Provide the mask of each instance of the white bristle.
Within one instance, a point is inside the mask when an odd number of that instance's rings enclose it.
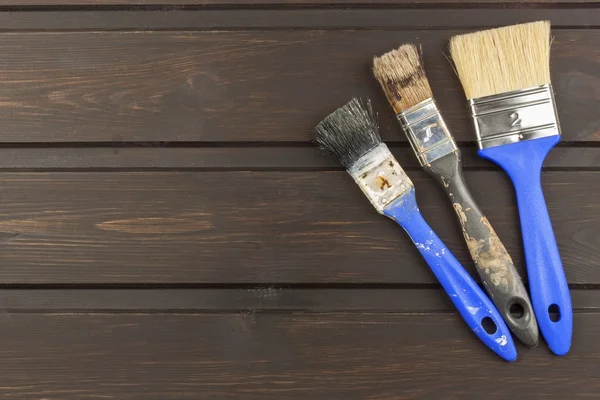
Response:
[[[549,84],[550,80],[550,68],[549,64],[550,50],[550,21],[539,21],[472,33],[453,37],[450,41],[450,53],[455,65],[456,71],[463,86],[467,98],[472,99]]]

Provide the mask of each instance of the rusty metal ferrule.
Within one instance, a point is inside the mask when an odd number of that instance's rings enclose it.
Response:
[[[446,125],[436,104],[434,98],[430,98],[398,114],[397,116],[422,167],[444,156],[457,150],[456,144]]]
[[[355,181],[379,213],[383,213],[383,209],[394,200],[408,192],[413,186],[413,184],[400,165],[384,143],[380,144],[368,152],[364,155],[348,169],[348,173],[353,177]]]
[[[473,121],[480,149],[515,143],[520,141],[534,139],[556,135],[560,135],[560,128],[552,86],[548,84],[541,86],[473,99],[469,101]]]

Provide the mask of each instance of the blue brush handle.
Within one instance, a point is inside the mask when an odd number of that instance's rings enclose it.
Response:
[[[481,156],[494,162],[504,169],[511,178],[516,191],[525,255],[533,307],[542,333],[550,348],[556,355],[565,355],[570,349],[572,334],[572,306],[568,287],[541,186],[541,168],[546,155],[560,141],[560,135],[525,141],[511,144],[483,149],[478,152]],[[550,311],[554,311],[558,306],[559,320],[555,322],[551,320]]]
[[[384,209],[383,214],[394,220],[406,230],[450,298],[466,322],[479,338],[491,349],[506,361],[514,361],[517,356],[516,349],[508,328],[504,322],[500,314],[486,295],[437,236],[423,218],[417,206],[414,189],[403,195]],[[496,331],[492,334],[488,334],[481,323],[486,318],[490,318],[496,326]]]

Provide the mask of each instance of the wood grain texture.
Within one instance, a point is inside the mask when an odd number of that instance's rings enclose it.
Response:
[[[369,69],[371,58],[406,41],[417,40],[423,45],[429,77],[448,124],[459,141],[474,141],[474,136],[462,90],[443,53],[448,37],[460,31],[401,31],[283,31],[255,32],[119,32],[19,33],[1,34],[0,63],[3,85],[0,95],[0,113],[3,123],[2,142],[128,142],[132,141],[273,142],[304,142],[312,140],[314,124],[354,96],[370,96],[380,114],[383,135],[386,140],[406,141]],[[553,79],[565,142],[597,142],[600,138],[600,130],[595,114],[600,105],[600,78],[597,43],[600,39],[600,31],[558,30],[554,42],[552,63]]]
[[[398,226],[375,212],[345,172],[244,172],[126,172],[4,173],[0,175],[1,200],[0,223],[0,280],[4,283],[173,283],[280,282],[354,283],[367,282],[428,283],[435,282],[415,248]],[[600,256],[598,242],[597,172],[550,172],[543,174],[545,193],[569,283],[600,283]],[[523,264],[520,236],[512,189],[506,177],[500,171],[475,171],[465,174],[474,195],[518,265]],[[453,212],[438,186],[420,171],[411,171],[421,210],[434,229],[469,270],[473,270]]]
[[[430,399],[442,395],[448,399],[471,398],[506,399],[507,393],[514,393],[523,398],[574,399],[595,397],[600,389],[600,371],[596,368],[600,357],[600,347],[596,333],[600,327],[600,314],[574,314],[574,343],[570,354],[562,359],[554,357],[543,344],[534,349],[519,348],[519,360],[513,364],[503,362],[478,342],[463,322],[453,315],[351,314],[240,314],[154,315],[5,314],[0,317],[0,365],[4,373],[0,396],[7,399],[24,400],[38,399],[63,400],[92,398],[141,400],[152,399],[192,400],[221,398],[268,399]],[[502,379],[490,379],[491,372]]]
[[[321,30],[373,29],[400,30],[412,29],[421,31],[445,29],[473,29],[488,28],[538,20],[550,20],[554,29],[596,28],[600,27],[600,9],[588,4],[565,11],[561,6],[551,8],[529,7],[507,8],[450,8],[433,6],[420,8],[360,7],[355,8],[335,6],[315,7],[294,6],[290,7],[265,6],[257,7],[209,7],[192,10],[169,7],[140,10],[136,7],[105,9],[101,8],[63,9],[58,7],[52,11],[39,11],[35,8],[24,11],[0,11],[0,25],[4,31],[113,31],[134,30],[151,31],[168,30],[173,31],[206,30],[306,30],[310,29]]]
[[[598,200],[600,157],[598,111],[600,104],[600,9],[596,0],[467,0],[0,0],[0,286],[0,399],[47,400],[350,399],[491,399],[522,398],[573,399],[598,397],[600,386],[598,331],[600,327],[600,211]],[[372,97],[381,119],[383,135],[416,184],[418,200],[425,217],[471,273],[475,273],[452,210],[440,188],[422,172],[369,70],[371,58],[407,41],[422,42],[429,79],[448,123],[462,147],[469,186],[523,273],[523,259],[513,191],[504,173],[476,155],[472,130],[460,86],[443,54],[449,36],[477,29],[540,19],[551,19],[556,37],[552,51],[553,80],[563,131],[563,143],[549,155],[543,177],[545,192],[571,290],[575,315],[574,344],[568,357],[554,358],[543,343],[536,349],[519,348],[519,361],[509,366],[475,340],[401,229],[375,212],[346,173],[318,152],[312,142],[315,123],[355,95]]]

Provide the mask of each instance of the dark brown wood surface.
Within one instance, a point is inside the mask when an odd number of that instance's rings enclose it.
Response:
[[[4,217],[0,224],[1,281],[8,283],[324,283],[433,283],[434,279],[407,236],[396,224],[378,215],[345,172],[341,171],[226,171],[149,172],[7,172],[2,174],[2,200]],[[599,172],[550,171],[543,174],[547,200],[569,282],[576,284],[600,284],[600,255],[597,250],[597,225],[600,215],[596,197]],[[508,179],[495,170],[466,172],[466,177],[473,187],[473,192],[519,266],[523,261],[514,197]],[[473,270],[458,222],[454,221],[451,206],[434,182],[418,171],[408,171],[416,186],[421,210],[434,229],[469,270]],[[562,206],[567,197],[570,207]]]
[[[59,314],[8,314],[1,319],[0,364],[5,371],[0,393],[4,398],[19,399],[178,399],[218,398],[279,399],[419,399],[448,398],[455,399],[483,397],[493,399],[541,397],[560,400],[577,396],[594,398],[600,389],[600,372],[597,367],[600,346],[595,334],[600,327],[600,316],[596,314],[575,314],[575,340],[589,345],[573,349],[568,359],[558,359],[545,348],[527,349],[519,346],[521,359],[517,364],[500,363],[494,355],[483,351],[468,328],[454,314],[410,315],[394,313],[308,313],[140,314]]]
[[[464,94],[444,54],[447,38],[465,30],[319,30],[318,22],[308,30],[284,30],[220,32],[209,31],[117,32],[0,33],[0,69],[3,73],[3,89],[0,93],[0,113],[3,117],[3,142],[234,142],[309,142],[314,125],[331,110],[337,108],[352,96],[371,96],[380,112],[384,138],[390,141],[407,141],[398,129],[392,113],[369,70],[372,57],[404,42],[418,40],[423,47],[427,69],[436,97],[458,142],[474,142]],[[597,30],[558,29],[554,35],[552,69],[565,142],[600,142],[600,126],[594,117],[600,107],[600,64],[595,56],[600,35]],[[339,15],[359,29],[365,10]],[[323,23],[339,22],[334,13],[322,18]],[[385,17],[388,11],[376,13],[377,17]],[[449,18],[438,12],[438,18]]]
[[[0,343],[1,399],[35,400],[142,399],[172,400],[233,398],[246,399],[571,399],[600,397],[600,195],[600,6],[593,0],[508,1],[416,0],[101,0],[0,0]],[[502,362],[471,334],[401,228],[376,213],[345,172],[315,149],[312,126],[353,96],[371,97],[378,112],[384,137],[414,182],[422,213],[471,274],[475,273],[449,202],[419,166],[369,70],[372,57],[409,40],[422,44],[433,91],[462,149],[468,184],[526,279],[514,193],[507,177],[494,165],[478,157],[464,97],[445,55],[448,37],[482,28],[548,18],[553,23],[552,76],[564,138],[549,156],[541,178],[571,290],[575,315],[573,350],[566,358],[554,357],[543,342],[535,350],[519,346],[519,359],[513,364]]]

